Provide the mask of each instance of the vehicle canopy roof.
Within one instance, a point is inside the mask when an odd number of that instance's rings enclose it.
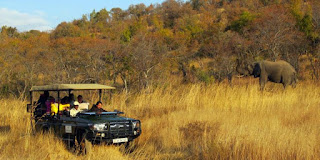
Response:
[[[98,89],[108,90],[115,89],[115,87],[107,86],[108,85],[96,84],[54,84],[50,85],[38,86],[33,86],[30,91],[60,91],[77,90],[100,90]]]

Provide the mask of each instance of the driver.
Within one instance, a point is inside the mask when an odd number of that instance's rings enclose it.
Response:
[[[100,101],[98,101],[95,106],[94,104],[93,107],[87,112],[108,112],[102,108],[102,102]]]

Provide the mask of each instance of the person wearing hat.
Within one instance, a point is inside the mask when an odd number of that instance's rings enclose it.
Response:
[[[74,106],[70,111],[70,116],[75,117],[76,116],[79,111],[80,113],[79,106],[79,102],[77,101],[74,102]]]

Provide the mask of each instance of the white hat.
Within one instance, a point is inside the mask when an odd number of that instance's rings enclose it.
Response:
[[[74,106],[77,105],[79,105],[79,103],[80,102],[76,101],[74,102]]]

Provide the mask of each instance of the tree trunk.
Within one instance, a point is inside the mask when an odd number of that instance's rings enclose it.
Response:
[[[314,80],[318,80],[319,78],[319,77],[316,67],[313,62],[313,57],[311,57],[313,56],[309,57],[309,59],[312,69],[313,73],[312,71],[313,76],[312,77],[314,76],[316,79]]]

